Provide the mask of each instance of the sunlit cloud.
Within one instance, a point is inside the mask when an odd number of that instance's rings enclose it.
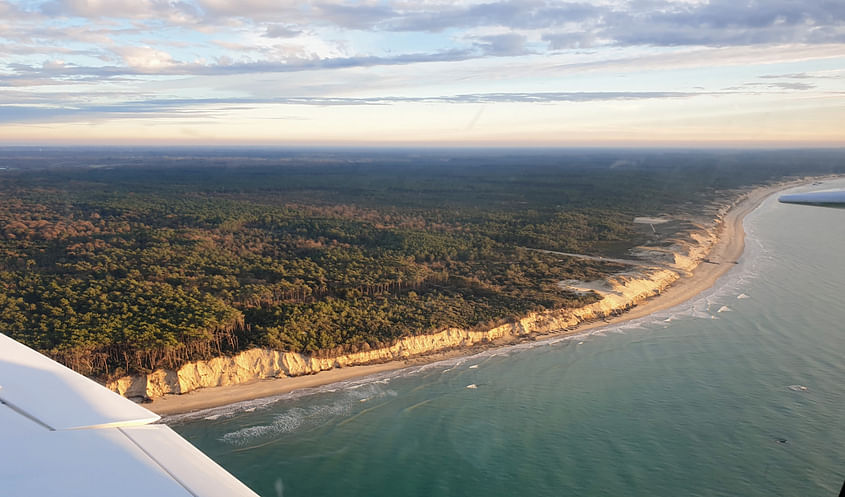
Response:
[[[716,95],[710,105],[725,105],[725,94],[733,94],[726,115],[769,106],[788,95],[803,94],[810,103],[791,109],[814,127],[826,126],[830,119],[812,120],[809,114],[843,112],[841,85],[845,69],[845,3],[826,0],[730,0],[484,1],[210,0],[68,0],[26,1],[0,0],[0,125],[50,125],[54,137],[63,124],[83,119],[87,126],[113,126],[107,137],[122,130],[203,116],[203,124],[192,129],[191,136],[211,139],[230,122],[222,118],[237,109],[239,124],[250,129],[250,114],[255,120],[292,117],[289,107],[315,115],[308,120],[337,119],[337,114],[314,109],[345,106],[344,119],[358,111],[361,133],[415,134],[439,139],[436,120],[422,119],[426,105],[436,109],[447,122],[450,114],[466,114],[468,106],[486,106],[472,130],[494,141],[507,132],[483,124],[497,106],[537,118],[524,126],[559,126],[545,106],[571,110],[572,106],[636,103],[635,111],[647,117],[659,111],[678,113],[677,120],[701,118],[709,109],[692,103]],[[618,133],[612,113],[586,112],[581,128],[601,136]],[[363,109],[379,107],[378,119],[388,120],[383,131]],[[819,135],[843,141],[843,132],[819,129]],[[68,137],[79,131],[68,124]]]

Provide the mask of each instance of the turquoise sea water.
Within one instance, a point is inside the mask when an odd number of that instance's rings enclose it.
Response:
[[[710,291],[678,308],[579,337],[533,343],[270,399],[254,401],[167,420],[171,426],[263,496],[589,496],[612,495],[649,496],[828,496],[839,494],[845,475],[845,210],[780,205],[772,197],[746,219],[747,247],[741,262]],[[824,185],[845,187],[845,180]]]

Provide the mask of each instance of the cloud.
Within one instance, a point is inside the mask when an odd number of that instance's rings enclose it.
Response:
[[[128,2],[121,0],[54,0],[40,5],[40,12],[49,17],[76,17],[93,19],[102,18],[125,19],[152,19],[179,23],[196,21],[199,16],[199,11],[192,3],[185,1],[151,0],[135,0]]]
[[[520,34],[512,33],[505,34],[482,36],[475,38],[477,40],[475,44],[485,55],[498,56],[507,56],[524,55],[528,53],[525,46],[526,42],[526,37]]]
[[[0,86],[21,86],[38,82],[43,85],[101,81],[131,80],[151,76],[229,76],[249,74],[278,74],[339,69],[400,66],[416,64],[462,62],[483,57],[528,54],[526,39],[520,35],[505,34],[474,37],[475,45],[469,48],[426,53],[409,53],[381,56],[318,56],[299,44],[286,44],[261,47],[257,54],[250,54],[250,45],[224,44],[228,49],[243,52],[243,56],[219,56],[214,60],[183,61],[166,51],[147,46],[137,47],[110,47],[109,56],[104,53],[101,58],[112,63],[99,65],[82,65],[72,62],[73,57],[56,57],[37,64],[7,63],[5,73],[0,72]],[[724,66],[804,61],[840,57],[842,53],[841,45],[792,45],[779,47],[717,48],[698,48],[674,51],[670,53],[635,55],[612,58],[591,57],[585,62],[564,58],[565,63],[544,63],[542,67],[557,74],[628,70],[692,68],[706,66]],[[537,61],[525,61],[525,69],[538,70]]]
[[[274,38],[290,38],[295,37],[303,33],[301,30],[294,29],[288,26],[281,24],[271,24],[266,27],[264,35],[265,37]]]
[[[795,45],[776,45],[745,47],[685,47],[669,52],[656,54],[650,53],[617,57],[599,58],[585,62],[570,62],[552,65],[549,69],[558,73],[575,73],[595,71],[631,71],[683,69],[707,67],[747,66],[765,64],[790,63],[841,58],[843,53],[842,45],[823,45],[819,46],[794,44]]]
[[[58,66],[30,66],[22,64],[8,64],[17,74],[9,76],[0,75],[0,87],[8,84],[7,79],[30,78],[59,79],[63,78],[96,77],[105,79],[153,74],[160,75],[202,75],[206,76],[259,73],[284,73],[325,69],[336,69],[360,67],[406,65],[416,63],[462,61],[476,56],[472,51],[458,50],[430,53],[414,53],[385,57],[374,56],[321,58],[292,57],[286,60],[234,61],[224,57],[219,58],[217,63],[207,64],[177,61],[168,53],[148,47],[117,47],[113,50],[119,54],[126,65],[84,66],[69,64]]]
[[[483,1],[479,3],[447,2],[442,0],[350,3],[345,0],[294,1],[290,0],[115,0],[51,0],[24,13],[13,4],[0,0],[0,10],[9,21],[0,21],[0,28],[8,42],[5,70],[0,62],[0,87],[42,80],[43,84],[78,81],[94,77],[111,80],[149,75],[217,75],[274,73],[464,61],[481,58],[629,46],[702,46],[719,47],[751,45],[845,43],[845,2],[822,0],[793,1],[789,0],[712,0],[708,2],[649,0],[621,0],[599,3],[534,0]],[[407,48],[421,32],[428,38],[420,51]],[[391,47],[392,36],[404,31],[403,51]],[[38,67],[44,60],[65,60],[65,67]],[[296,43],[267,45],[267,39],[297,38]],[[370,37],[363,45],[357,42],[360,32]],[[83,25],[71,18],[89,19]]]
[[[399,31],[421,31],[438,32],[453,28],[467,28],[485,26],[498,26],[516,29],[537,29],[558,26],[566,23],[581,22],[600,18],[609,8],[580,2],[549,2],[533,0],[525,1],[511,1],[489,2],[470,5],[463,5],[451,3],[421,3],[417,9],[409,8],[399,12],[397,16],[387,20],[377,27],[381,29]]]
[[[541,39],[547,42],[552,50],[573,49],[589,48],[599,44],[594,34],[585,32],[572,32],[570,33],[546,33],[542,34]]]
[[[785,74],[763,75],[757,77],[764,79],[808,79],[816,77],[806,73],[791,73],[789,74]]]
[[[443,0],[135,0],[48,0],[44,3],[0,1],[0,86],[5,92],[30,89],[33,100],[22,100],[2,109],[3,119],[55,116],[62,118],[96,112],[111,116],[156,109],[174,116],[204,106],[278,104],[325,105],[386,105],[402,102],[466,103],[480,104],[684,98],[698,94],[654,92],[554,93],[522,93],[517,90],[556,87],[536,84],[529,78],[560,78],[576,73],[739,66],[843,57],[845,38],[845,2],[837,0],[604,0],[600,1],[502,0],[447,1]],[[812,91],[815,78],[842,76],[796,73],[763,75],[764,84],[738,87],[737,92]],[[167,100],[190,89],[201,95],[279,93],[282,79],[292,82],[292,95],[313,94],[318,97],[287,96],[276,100]],[[398,97],[346,98],[358,94],[405,94],[404,84],[420,94],[445,92],[440,63],[457,63],[447,69],[466,75],[448,91],[468,90],[465,94],[434,97]],[[131,103],[123,96],[111,98],[112,105],[98,106],[81,102],[79,97],[99,83],[102,90],[149,92],[150,99]],[[498,79],[506,93],[483,93],[486,79]],[[27,106],[40,94],[55,99],[52,107]],[[267,77],[265,86],[257,75],[292,74],[290,78]],[[689,88],[666,82],[659,89]],[[506,72],[497,57],[509,56]],[[712,88],[742,83],[735,78]],[[361,69],[326,74],[334,69]],[[645,47],[680,47],[653,50]],[[60,93],[54,85],[67,85]],[[589,47],[590,56],[578,51]],[[179,91],[170,88],[178,80]]]
[[[816,85],[812,84],[805,83],[791,82],[776,82],[778,83],[773,83],[769,86],[786,90],[810,90],[816,88]]]
[[[757,76],[762,79],[829,79],[840,79],[843,77],[839,75],[827,74],[812,74],[804,72],[802,73],[776,74],[760,75],[762,76]]]
[[[392,9],[384,5],[364,5],[358,4],[352,5],[325,3],[316,4],[313,14],[313,18],[321,23],[328,23],[342,28],[367,30],[372,29],[380,23],[393,18],[398,14]]]
[[[67,121],[98,116],[105,118],[121,117],[125,118],[154,116],[159,117],[193,117],[209,115],[225,110],[254,108],[261,105],[357,106],[388,105],[405,103],[445,104],[536,103],[534,104],[570,102],[617,101],[675,98],[688,98],[708,94],[691,92],[523,92],[519,93],[478,93],[423,97],[390,96],[357,98],[349,97],[308,97],[157,99],[127,101],[109,104],[86,104],[81,100],[78,104],[65,106],[0,104],[0,123],[23,123],[37,121]]]
[[[662,46],[695,45],[719,46],[782,43],[837,43],[845,41],[845,3],[822,0],[795,1],[791,0],[751,0],[747,1],[723,0],[713,0],[703,3],[663,2],[662,8],[620,11],[615,11],[608,15],[602,27],[602,35],[622,45],[638,45],[642,44]]]
[[[258,19],[266,18],[270,14],[274,14],[280,17],[288,13],[294,13],[298,10],[298,6],[307,6],[308,2],[299,2],[288,0],[197,0],[196,5],[207,15],[222,17],[244,17]]]
[[[639,92],[619,91],[621,92],[525,92],[503,93],[486,93],[464,94],[446,97],[437,97],[417,99],[403,99],[403,101],[416,101],[450,103],[473,103],[477,104],[498,103],[540,103],[573,102],[607,101],[620,100],[638,100],[672,98],[687,98],[702,95],[706,93],[684,92],[651,92],[647,91]]]
[[[807,83],[795,82],[780,82],[762,83],[753,82],[749,83],[746,83],[739,87],[730,87],[725,90],[733,91],[751,88],[761,88],[785,90],[789,90],[802,91],[815,89],[816,85]]]
[[[139,39],[164,41],[149,44],[147,55],[121,55],[129,71],[142,67],[149,71],[160,68],[187,73],[190,67],[173,59],[221,58],[233,56],[226,53],[208,54],[208,45],[221,41],[261,53],[261,38],[293,38],[306,32],[345,49],[344,56],[322,57],[317,65],[291,61],[290,68],[348,66],[360,61],[361,66],[392,64],[396,56],[378,58],[378,53],[356,45],[356,33],[367,31],[380,46],[388,49],[394,32],[424,33],[438,40],[439,54],[462,53],[465,58],[527,54],[545,47],[531,43],[532,52],[526,49],[529,40],[541,39],[551,51],[614,46],[729,46],[845,43],[845,2],[829,0],[711,0],[707,2],[653,0],[621,0],[599,3],[535,0],[510,0],[469,3],[437,1],[375,2],[263,0],[51,0],[25,13],[8,1],[0,0],[1,28],[6,39],[23,50],[41,50],[44,58],[52,58],[70,42],[103,58],[113,46],[136,45]],[[187,45],[168,59],[165,47],[175,38]],[[439,57],[421,58],[416,53],[404,53],[407,60],[440,61]],[[91,23],[64,22],[71,18],[89,19]],[[186,52],[203,53],[202,57],[186,57]],[[256,66],[260,64],[254,55],[249,62]],[[31,18],[40,11],[41,18]]]
[[[20,17],[23,13],[17,6],[6,1],[0,0],[0,17],[9,18]]]
[[[164,70],[173,66],[177,63],[169,53],[149,47],[120,47],[113,50],[122,57],[124,62],[129,68],[146,73],[159,73]],[[60,72],[64,69],[64,65],[51,68]]]

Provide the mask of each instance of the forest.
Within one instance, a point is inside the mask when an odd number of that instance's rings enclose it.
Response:
[[[0,149],[0,332],[47,354],[83,374],[103,379],[130,373],[140,373],[258,346],[325,356],[387,345],[406,335],[429,333],[448,327],[486,328],[534,311],[580,306],[598,299],[598,295],[569,293],[557,285],[562,279],[592,280],[626,268],[609,262],[589,262],[529,249],[620,256],[649,236],[632,223],[634,216],[700,213],[718,194],[782,178],[845,172],[843,151],[798,151],[382,150]]]

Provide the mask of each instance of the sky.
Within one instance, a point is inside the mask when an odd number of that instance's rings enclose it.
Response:
[[[0,145],[120,145],[415,146],[732,146],[744,147],[845,146],[845,0],[584,0],[580,1],[364,0],[289,1],[285,0],[0,0]]]

